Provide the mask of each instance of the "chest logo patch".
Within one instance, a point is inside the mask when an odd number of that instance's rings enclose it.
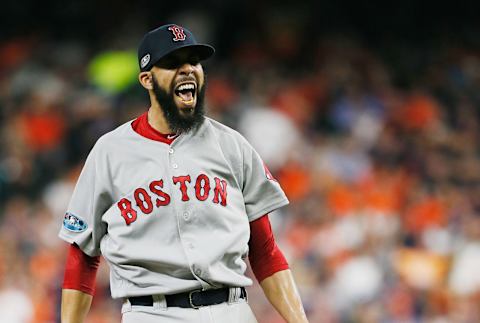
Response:
[[[69,212],[67,212],[64,217],[63,224],[64,228],[72,232],[82,232],[86,230],[87,228],[87,224],[84,220],[77,216]]]

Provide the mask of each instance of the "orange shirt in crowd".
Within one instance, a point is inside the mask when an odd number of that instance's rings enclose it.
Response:
[[[20,118],[19,123],[21,134],[28,146],[34,151],[45,151],[54,148],[61,143],[65,132],[65,121],[59,114],[52,112],[47,112],[40,114],[35,114],[25,113]]]
[[[428,228],[437,227],[443,226],[446,222],[446,212],[445,205],[443,205],[442,201],[437,198],[433,197],[426,197],[408,208],[405,213],[404,222],[406,228],[411,232],[421,232]]]
[[[402,108],[401,110],[400,108],[398,121],[407,129],[418,130],[424,129],[435,123],[438,119],[440,114],[439,111],[440,109],[437,104],[432,97],[422,94],[415,94],[408,98]]]

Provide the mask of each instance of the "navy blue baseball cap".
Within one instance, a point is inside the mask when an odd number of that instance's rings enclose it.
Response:
[[[212,46],[205,44],[198,43],[192,33],[186,28],[173,24],[167,24],[159,27],[147,33],[143,38],[138,49],[138,58],[139,66],[141,71],[148,71],[162,58],[176,50],[188,47],[196,54],[200,60],[204,60],[212,56],[215,50]]]

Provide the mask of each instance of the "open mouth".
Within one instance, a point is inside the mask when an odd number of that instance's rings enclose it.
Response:
[[[183,103],[189,105],[193,104],[196,92],[196,84],[193,82],[185,82],[176,86],[174,93],[181,99]]]

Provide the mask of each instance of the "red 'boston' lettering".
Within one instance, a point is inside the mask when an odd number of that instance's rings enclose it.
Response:
[[[150,195],[149,195],[145,189],[141,188],[137,188],[134,193],[134,197],[136,201],[137,206],[139,207],[144,214],[150,214],[153,210],[153,206]]]
[[[152,181],[148,187],[149,191],[145,188],[140,187],[135,189],[132,199],[135,199],[137,210],[132,207],[132,201],[127,198],[122,198],[117,204],[119,210],[127,225],[129,225],[137,220],[137,213],[139,208],[143,214],[152,214],[155,205],[157,207],[169,205],[171,201],[171,195],[163,191],[164,185],[164,181],[162,179]],[[201,174],[196,178],[194,187],[197,200],[204,201],[209,198],[213,183],[206,174]],[[215,186],[213,190],[214,196],[212,202],[223,206],[227,205],[227,181],[214,176]],[[187,183],[191,183],[191,175],[189,175],[171,177],[174,185],[179,184],[178,186],[182,195],[182,201],[189,201],[188,190]],[[152,193],[154,199],[156,200],[152,202]]]
[[[223,206],[226,206],[227,202],[227,182],[216,177],[214,178],[215,182],[214,197],[213,202],[218,204],[219,202],[220,196],[221,198],[221,203],[219,203]]]
[[[189,201],[189,198],[187,194],[187,187],[185,182],[191,182],[191,178],[190,175],[185,175],[187,176],[174,176],[173,179],[173,183],[175,184],[180,183],[180,188],[182,195],[182,201]]]
[[[120,209],[121,215],[125,220],[126,224],[129,225],[137,219],[137,213],[132,207],[130,200],[126,199],[127,198],[122,198],[117,204],[118,208]]]
[[[205,201],[208,198],[210,190],[210,182],[208,177],[204,174],[201,174],[197,177],[195,187],[195,192],[197,199],[201,201]],[[203,195],[202,192],[202,188],[203,190]]]
[[[149,188],[151,192],[162,198],[163,199],[156,199],[156,205],[157,207],[164,206],[168,205],[170,202],[170,195],[162,191],[161,188],[163,188],[163,180],[159,180],[157,181],[153,181],[149,184]]]

